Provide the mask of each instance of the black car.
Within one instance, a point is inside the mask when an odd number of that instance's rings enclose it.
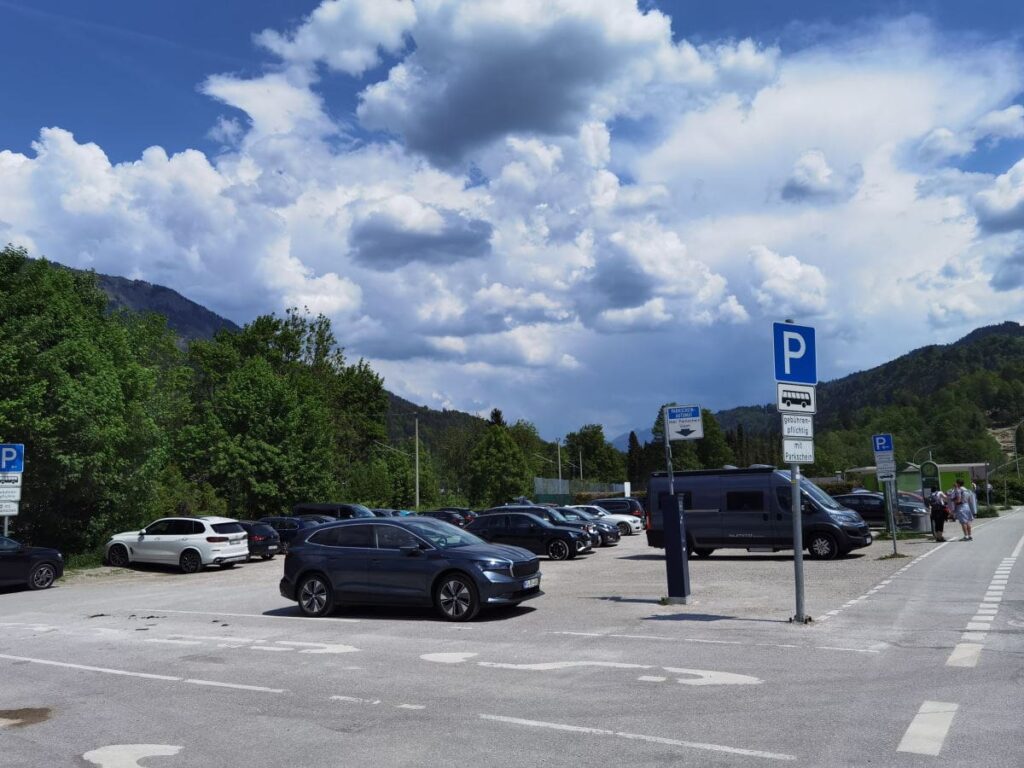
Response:
[[[437,510],[433,510],[420,513],[420,516],[428,517],[443,521],[459,527],[465,527],[467,524],[467,519],[460,513],[450,510],[441,509]]]
[[[539,562],[531,553],[516,547],[491,545],[471,534],[442,521],[408,517],[342,521],[307,532],[296,540],[285,559],[284,574],[279,586],[281,595],[297,602],[301,611],[308,616],[325,616],[340,604],[434,605],[444,619],[463,622],[474,618],[482,607],[515,605],[541,595]]]
[[[621,538],[621,533],[616,523],[604,521],[597,516],[582,510],[564,507],[556,507],[556,511],[569,522],[578,522],[589,523],[595,526],[600,537],[600,546],[613,546],[618,544]]]
[[[261,557],[265,560],[271,560],[281,549],[281,542],[279,534],[269,524],[253,521],[237,521],[239,525],[246,531],[250,559],[257,556]]]
[[[603,508],[611,514],[630,514],[637,517],[644,518],[645,514],[643,503],[638,499],[630,497],[596,499],[587,503]]]
[[[880,493],[867,492],[832,495],[832,498],[842,506],[858,513],[870,526],[879,527],[888,527],[888,517],[884,495]],[[903,528],[911,526],[911,519],[910,514],[915,511],[925,511],[922,505],[901,501],[894,519],[897,527]]]
[[[331,515],[321,514],[303,514],[295,516],[299,518],[299,519],[308,521],[318,525],[324,523],[337,521],[339,518]]]
[[[49,588],[55,580],[63,576],[64,564],[62,554],[56,549],[26,546],[12,539],[0,535],[0,587],[6,586],[25,585],[34,591]]]
[[[262,518],[256,521],[267,525],[277,532],[280,539],[281,552],[286,552],[299,533],[306,529],[317,527],[320,523],[298,517],[272,516]]]
[[[573,527],[553,525],[545,519],[529,513],[513,511],[503,513],[499,511],[488,514],[482,514],[466,529],[489,542],[522,547],[538,554],[546,554],[551,560],[563,560],[575,558],[577,554],[588,551],[592,545],[588,534]]]
[[[368,519],[376,516],[370,509],[360,504],[333,502],[319,503],[306,502],[293,505],[292,515],[299,517],[311,515],[330,518],[326,522],[341,519],[364,518]]]
[[[601,546],[602,538],[596,526],[592,523],[584,521],[568,519],[553,507],[534,505],[507,505],[502,507],[497,507],[482,511],[481,516],[485,515],[510,511],[526,512],[541,518],[556,526],[569,527],[582,531],[588,536],[593,547]]]

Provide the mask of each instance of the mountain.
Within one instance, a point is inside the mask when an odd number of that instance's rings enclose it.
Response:
[[[155,313],[166,317],[169,328],[185,341],[212,338],[218,330],[238,331],[239,327],[231,321],[188,299],[170,288],[140,280],[133,280],[121,277],[95,273],[98,285],[108,297],[110,309],[126,309],[140,313]]]
[[[139,280],[95,273],[98,285],[108,297],[108,308],[112,310],[125,309],[139,313],[155,313],[165,317],[169,326],[184,342],[200,339],[211,339],[219,330],[238,331],[238,326],[168,287]],[[456,428],[471,434],[486,426],[486,420],[474,415],[454,410],[436,410],[410,402],[388,391],[389,402],[388,431],[389,439],[396,442],[413,436],[415,429],[415,415],[419,415],[421,442],[432,451],[448,430]]]

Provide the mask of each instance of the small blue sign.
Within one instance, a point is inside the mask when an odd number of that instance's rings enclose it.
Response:
[[[891,434],[887,433],[883,434],[877,434],[872,436],[873,451],[876,453],[889,452],[893,452],[894,448],[893,438]]]
[[[699,419],[701,415],[699,406],[687,406],[683,407],[668,407],[668,420],[695,419]]]
[[[24,444],[0,444],[0,473],[22,473],[24,469]]]
[[[773,323],[775,378],[778,382],[796,383],[815,386],[818,382],[816,366],[815,328],[787,323]]]

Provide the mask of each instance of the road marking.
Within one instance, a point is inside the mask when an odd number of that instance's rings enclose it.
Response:
[[[646,682],[665,682],[668,678],[661,676],[650,676],[644,675],[637,678],[639,681]]]
[[[242,690],[279,693],[283,693],[285,689],[275,689],[257,686],[193,679],[184,679],[180,677],[139,672],[54,661],[50,660],[0,654],[0,659],[5,659],[50,666],[122,676],[176,682],[182,682],[190,684],[238,689]]]
[[[955,703],[925,701],[913,719],[896,751],[936,756],[940,753],[958,707]]]
[[[959,643],[954,648],[946,662],[946,666],[955,667],[975,667],[978,663],[983,646],[981,643]]]
[[[1015,558],[1019,556],[1024,548],[1024,536],[1018,541],[1018,542],[1011,554],[1011,558]]]
[[[358,648],[349,645],[341,644],[332,644],[311,642],[289,641],[276,641],[276,644],[286,646],[292,648],[301,648],[300,653],[307,654],[333,654],[359,652]]]
[[[200,641],[214,641],[245,644],[252,643],[259,641],[249,638],[227,637],[222,635],[218,636],[192,635],[182,634],[169,635],[170,638],[179,639],[184,639]]]
[[[299,616],[285,616],[262,614],[250,614],[204,611],[193,611],[162,609],[132,609],[139,612],[146,611],[160,613],[170,613],[188,615],[197,615],[227,617],[250,618],[286,620],[312,621],[319,622],[325,626],[330,626],[331,622],[360,623],[360,619],[330,617],[329,619]]]
[[[83,759],[102,768],[140,768],[139,761],[153,757],[176,755],[184,748],[180,746],[149,744],[131,744],[129,745],[112,745],[93,750],[82,755]]]
[[[695,638],[626,634],[588,632],[568,631],[554,631],[549,634],[589,637],[645,640],[710,644],[737,645],[755,647],[764,647],[794,649],[802,650],[811,649],[861,653],[879,653],[879,649],[868,649],[828,646],[810,646],[794,644],[748,643],[741,641]]]
[[[144,642],[160,644],[191,646],[201,645],[200,641],[186,640],[155,638],[143,638]]]
[[[777,760],[793,761],[797,758],[792,755],[732,747],[715,744],[688,741],[587,727],[487,714],[479,714],[480,719],[490,721],[522,726],[598,736],[608,736],[669,746],[673,746],[731,754]]]
[[[397,708],[403,709],[416,710],[422,710],[427,708],[423,705],[406,704],[398,704]]]
[[[0,659],[6,659],[50,666],[103,673],[115,675],[169,681],[182,681],[180,677],[137,672],[69,663],[34,658],[0,654]]]
[[[991,629],[991,624],[987,622],[968,622],[965,629],[968,631],[987,631]]]
[[[329,698],[334,701],[340,701],[352,703],[356,703],[374,705],[379,705],[382,701],[378,699],[369,699],[338,695],[333,695]]]
[[[0,718],[0,728],[3,728],[11,726],[16,725],[24,721],[21,719],[14,719]]]
[[[423,660],[437,663],[454,664],[463,662],[478,655],[477,653],[455,652],[448,653],[438,653],[424,654],[419,657]]]
[[[196,685],[214,687],[219,687],[258,692],[279,693],[284,693],[286,689],[276,689],[267,687],[205,680],[201,679],[185,679],[183,682]]]

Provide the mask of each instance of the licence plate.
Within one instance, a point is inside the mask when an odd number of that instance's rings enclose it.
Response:
[[[233,544],[237,544],[243,541],[243,539],[241,538],[235,538],[233,539],[229,539],[229,543]]]
[[[523,589],[529,589],[538,586],[540,582],[540,577],[535,577],[525,580],[523,583]]]
[[[268,548],[269,551],[273,551],[278,549],[278,546],[276,545],[270,545]]]

